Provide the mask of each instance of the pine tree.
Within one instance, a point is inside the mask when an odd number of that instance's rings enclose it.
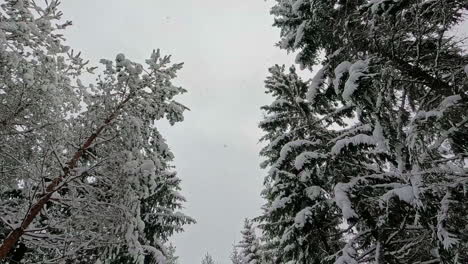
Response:
[[[277,0],[277,4],[272,10],[276,26],[282,29],[279,46],[290,51],[298,51],[297,61],[305,68],[312,68],[322,56],[322,67],[310,82],[306,98],[311,118],[320,119],[318,127],[327,129],[331,138],[322,137],[323,156],[302,153],[295,155],[305,164],[321,159],[322,175],[326,175],[329,185],[323,186],[328,198],[332,198],[346,224],[341,236],[347,241],[339,252],[330,255],[338,263],[374,262],[379,263],[421,263],[425,262],[462,263],[467,259],[468,234],[466,216],[462,213],[468,206],[465,189],[467,182],[466,174],[467,132],[467,92],[468,82],[466,70],[468,59],[457,38],[452,37],[450,31],[462,18],[468,7],[466,1],[329,1]],[[314,128],[309,132],[315,136],[324,134],[323,130]],[[332,232],[327,237],[330,243],[337,235]],[[294,206],[285,202],[284,208]]]
[[[0,240],[0,259],[10,262],[41,263],[64,261],[75,263],[93,263],[99,259],[107,263],[165,263],[165,245],[172,233],[182,231],[182,226],[194,220],[178,212],[184,199],[178,194],[180,182],[170,164],[173,156],[163,138],[155,126],[155,120],[166,119],[172,124],[183,120],[184,106],[174,101],[174,97],[186,91],[170,83],[183,64],[171,64],[169,56],[161,56],[159,52],[154,51],[144,65],[128,60],[123,54],[117,55],[115,61],[101,60],[105,69],[94,85],[84,86],[78,78],[83,70],[93,71],[81,57],[62,44],[63,35],[58,33],[72,23],[60,24],[61,18],[58,1],[48,1],[40,6],[33,1],[11,0],[1,5],[0,20],[0,77],[0,174],[2,182],[0,189]]]

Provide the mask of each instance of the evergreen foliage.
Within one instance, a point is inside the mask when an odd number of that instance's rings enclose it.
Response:
[[[298,77],[294,66],[286,73],[284,67],[275,66],[270,69],[271,76],[266,79],[266,91],[276,99],[270,105],[262,107],[266,115],[260,126],[266,133],[261,139],[268,143],[260,152],[266,159],[262,166],[269,167],[269,172],[265,180],[265,188],[262,193],[267,202],[263,207],[264,212],[259,218],[266,242],[266,248],[270,248],[270,254],[277,262],[284,263],[295,260],[299,263],[313,259],[320,261],[337,249],[337,242],[330,242],[327,238],[330,233],[337,232],[338,219],[335,207],[329,201],[327,190],[331,189],[330,180],[325,171],[335,165],[327,163],[326,148],[322,143],[332,139],[335,133],[320,127],[320,119],[313,116],[306,98],[308,85]]]
[[[212,256],[208,253],[206,253],[202,260],[201,264],[215,264],[215,262]]]
[[[240,255],[236,245],[234,245],[233,248],[230,258],[232,264],[243,264],[243,263],[241,255]]]
[[[240,242],[239,242],[237,246],[240,250],[239,252],[241,263],[246,264],[260,264],[262,259],[261,251],[260,242],[255,233],[255,228],[252,223],[249,219],[245,219],[244,223],[244,227],[241,232],[242,238]]]
[[[289,51],[299,52],[296,60],[304,68],[312,69],[322,63],[311,81],[300,81],[292,69],[288,74],[281,73],[284,67],[274,66],[266,82],[267,93],[271,93],[276,101],[263,109],[268,113],[259,126],[266,132],[263,139],[268,145],[260,152],[265,158],[264,166],[270,167],[263,194],[267,201],[260,219],[267,240],[275,245],[277,263],[463,263],[467,261],[468,236],[466,212],[468,205],[466,191],[468,180],[467,174],[468,82],[467,73],[468,57],[459,40],[450,30],[461,21],[468,8],[467,1],[389,1],[385,0],[365,1],[333,1],[277,0],[271,12],[275,17],[275,26],[281,28],[281,39],[278,46]],[[293,91],[302,93],[288,98],[283,98]],[[306,244],[312,248],[301,247],[301,241],[312,240]],[[293,230],[309,226],[297,235]],[[313,194],[311,200],[305,193]]]

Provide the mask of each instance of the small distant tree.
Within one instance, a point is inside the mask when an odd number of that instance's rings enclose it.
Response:
[[[241,255],[240,255],[236,245],[233,245],[233,248],[230,259],[231,259],[232,264],[243,264],[244,262],[243,263],[242,259]]]
[[[215,262],[212,256],[208,253],[206,253],[202,260],[201,264],[215,264]]]
[[[241,232],[242,236],[242,239],[238,245],[240,249],[240,258],[243,264],[258,264],[261,262],[262,256],[261,257],[260,243],[255,233],[255,229],[252,224],[252,223],[249,219],[245,219],[244,224],[244,228]]]
[[[174,245],[170,244],[167,248],[166,253],[166,264],[177,264],[180,262],[178,261],[179,257],[177,256],[176,255],[176,247]]]

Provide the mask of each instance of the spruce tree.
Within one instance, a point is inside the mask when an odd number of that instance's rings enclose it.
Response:
[[[238,243],[237,247],[240,249],[239,254],[243,264],[260,264],[262,259],[260,244],[260,242],[255,233],[255,228],[252,223],[249,219],[244,219],[244,226],[242,231],[241,229],[242,238],[240,242]]]
[[[243,264],[243,261],[241,255],[240,255],[236,245],[233,245],[232,253],[231,254],[230,259],[232,264]]]
[[[166,264],[178,264],[179,262],[179,258],[176,254],[176,247],[174,245],[170,244],[167,248],[166,253]]]
[[[466,162],[468,127],[467,99],[468,77],[467,70],[468,58],[459,41],[450,31],[461,21],[468,7],[467,1],[292,1],[278,0],[271,13],[275,16],[275,26],[281,28],[281,40],[279,46],[290,51],[298,51],[297,61],[305,68],[311,68],[321,60],[322,67],[310,82],[305,102],[310,110],[309,118],[319,120],[317,128],[311,127],[310,135],[322,136],[324,127],[331,137],[322,137],[321,147],[323,156],[300,153],[296,155],[305,165],[323,158],[321,175],[326,175],[329,185],[323,186],[328,200],[334,203],[340,216],[327,217],[336,228],[341,228],[342,250],[325,252],[331,258],[324,258],[316,263],[325,263],[329,259],[334,259],[335,263],[373,262],[378,263],[463,263],[467,261],[468,231],[465,211],[468,206],[466,194]],[[338,242],[335,231],[325,236],[329,243]],[[344,219],[344,225],[336,225],[336,219]],[[284,207],[293,208],[292,204],[284,203]]]
[[[212,256],[208,253],[206,253],[204,257],[202,259],[201,264],[215,264],[215,262]]]
[[[263,208],[263,213],[258,219],[266,241],[265,248],[265,257],[278,263],[322,263],[327,257],[335,252],[340,241],[338,226],[340,221],[336,206],[330,203],[331,189],[329,175],[324,171],[335,166],[327,162],[326,149],[323,143],[334,137],[335,132],[326,130],[326,126],[321,126],[321,119],[311,114],[312,110],[307,100],[308,83],[301,80],[293,66],[286,73],[284,67],[275,66],[270,69],[271,76],[266,79],[266,91],[276,99],[270,105],[261,107],[267,114],[259,126],[267,133],[261,138],[268,143],[260,153],[267,159],[261,164],[264,168],[269,167],[269,172],[265,180],[265,188],[262,193],[267,202]],[[321,100],[322,104],[320,109],[325,112],[332,107],[326,100]],[[334,240],[329,239],[331,235],[338,238]]]

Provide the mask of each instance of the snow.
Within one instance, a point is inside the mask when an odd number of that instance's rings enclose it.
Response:
[[[276,162],[275,163],[275,167],[279,166],[286,160],[288,155],[293,152],[294,149],[300,147],[312,146],[316,145],[320,143],[320,141],[316,141],[314,142],[307,140],[297,140],[289,142],[283,146],[280,152],[280,156]]]
[[[292,230],[290,229],[288,230],[286,230],[282,236],[280,240],[280,241],[282,244],[287,243],[287,242],[291,237]],[[284,248],[286,249],[283,250],[288,251],[288,246],[294,247],[291,244]]]
[[[120,53],[116,55],[116,59],[115,59],[117,63],[120,63],[124,61],[125,59],[125,55],[121,53]]]
[[[290,32],[289,34],[282,39],[281,39],[279,43],[279,47],[282,49],[287,49],[289,45],[288,41],[292,38],[291,34],[292,35]]]
[[[379,152],[387,152],[388,150],[388,149],[385,137],[383,132],[383,128],[378,120],[377,120],[374,128],[373,135],[375,142],[377,148],[375,149]]]
[[[260,122],[259,123],[260,126],[266,125],[273,122],[277,122],[277,121],[282,119],[283,118],[285,117],[281,117],[275,114],[274,114],[272,115],[271,115],[264,117],[264,119]]]
[[[339,86],[341,79],[345,73],[347,73],[352,64],[348,61],[343,61],[336,67],[334,71],[335,77],[334,81],[333,79],[333,84],[335,91],[335,92],[338,96],[340,94],[339,90]]]
[[[436,109],[428,111],[418,111],[416,115],[413,117],[412,122],[416,121],[417,120],[423,119],[426,121],[431,117],[435,117],[439,120],[443,116],[444,112],[449,108],[454,106],[462,99],[460,95],[456,94],[458,95],[447,96],[449,97],[444,98]]]
[[[339,208],[340,208],[342,212],[343,218],[347,220],[353,218],[357,217],[357,215],[353,209],[352,210],[351,202],[348,196],[349,189],[350,189],[348,185],[344,183],[338,183],[334,188],[334,200]]]
[[[309,102],[313,103],[318,92],[318,90],[323,83],[324,82],[325,74],[325,67],[322,67],[315,75],[311,81],[310,86],[309,84],[307,95],[306,93],[306,98]]]
[[[310,207],[306,207],[297,213],[294,219],[294,223],[295,227],[299,228],[303,228],[307,222],[308,218],[312,215],[312,208]]]
[[[290,134],[292,133],[289,132],[282,134],[277,137],[273,140],[271,142],[268,146],[268,148],[270,151],[274,149],[279,144],[284,140],[285,140],[292,135]]]
[[[36,4],[26,0],[8,1],[1,5],[0,24],[0,55],[3,65],[0,93],[2,104],[0,111],[0,121],[11,119],[12,123],[2,128],[2,134],[8,134],[8,140],[2,142],[1,152],[10,151],[12,161],[0,162],[11,173],[0,186],[0,196],[4,197],[6,191],[15,191],[15,198],[0,200],[0,214],[3,218],[0,225],[22,222],[27,232],[21,235],[28,248],[38,249],[34,256],[25,256],[21,262],[33,263],[32,259],[63,259],[63,263],[72,262],[76,255],[85,255],[90,263],[100,263],[97,258],[111,260],[116,244],[139,264],[144,262],[145,254],[154,249],[159,256],[161,247],[144,249],[146,244],[154,245],[175,231],[179,231],[185,223],[194,222],[175,211],[182,208],[183,200],[175,191],[179,189],[179,181],[175,182],[165,172],[173,169],[171,162],[172,156],[157,129],[147,124],[153,124],[155,119],[165,117],[171,121],[181,121],[184,108],[174,100],[183,89],[175,87],[171,82],[181,64],[171,64],[168,56],[159,59],[159,52],[151,55],[152,70],[146,65],[147,76],[144,82],[139,74],[143,72],[143,65],[127,60],[123,54],[118,54],[114,61],[102,59],[105,69],[101,74],[90,77],[96,85],[85,85],[78,79],[89,77],[85,73],[91,65],[70,47],[62,45],[64,35],[56,29],[66,29],[67,22],[58,8],[58,1],[42,1]],[[157,195],[158,201],[144,208],[139,205],[143,198],[156,194],[155,189],[160,186]],[[40,185],[42,175],[58,183],[49,196],[40,197],[52,187],[48,181]],[[40,174],[30,173],[33,169],[33,164],[44,164]],[[148,226],[156,230],[157,235],[150,239],[145,232]],[[19,133],[10,135],[17,127],[22,129],[14,132],[29,132],[27,136],[38,140],[29,140]],[[143,88],[158,92],[158,96],[139,93]],[[119,75],[130,76],[127,83],[118,83]],[[156,215],[157,221],[148,221],[147,214]],[[30,206],[38,208],[27,217]],[[83,147],[89,150],[88,156],[82,153]],[[50,234],[48,227],[53,227],[55,234]],[[21,155],[31,151],[38,155]],[[66,163],[68,169],[62,172]],[[160,178],[155,177],[157,171]]]
[[[336,260],[334,264],[358,264],[354,257],[357,253],[355,249],[353,249],[348,243],[342,251],[342,255]]]
[[[304,70],[306,67],[306,65],[305,65],[303,57],[304,57],[304,53],[305,52],[301,51],[299,52],[298,52],[295,58],[294,62],[300,66],[298,67],[302,70]]]
[[[439,118],[442,117],[442,113],[441,111],[433,110],[431,111],[420,111],[414,116],[413,120],[424,119],[426,121],[431,117],[435,117]]]
[[[402,187],[396,188],[389,191],[383,195],[381,196],[382,200],[388,202],[391,198],[396,196],[397,197],[402,201],[404,201],[409,204],[412,205],[415,199],[414,193],[413,191],[413,187],[409,185],[405,185]]]
[[[11,31],[9,32],[16,31],[18,28],[18,24],[14,22],[4,21],[5,22],[0,22],[0,29],[4,31]]]
[[[32,69],[30,68],[28,68],[25,72],[23,76],[23,79],[26,85],[28,86],[32,86],[34,82],[34,73]]]
[[[278,209],[284,208],[285,207],[287,203],[291,202],[291,198],[287,197],[277,197],[272,203],[269,209],[269,212],[272,212]]]
[[[367,5],[370,6],[371,6],[371,12],[374,14],[378,12],[381,7],[381,5],[384,1],[388,1],[386,0],[370,0],[369,4]]]
[[[51,196],[51,199],[54,200],[58,200],[62,199],[62,196],[57,192],[53,192]]]
[[[368,132],[372,131],[372,126],[369,124],[356,124],[354,126],[344,130],[341,130],[341,135],[335,138],[333,141],[335,141],[335,142],[341,139],[345,138],[358,132]],[[345,108],[348,109],[350,108]]]
[[[303,103],[304,101],[304,99],[298,96],[297,95],[294,99],[295,102],[299,104],[299,103]]]
[[[322,188],[318,186],[309,186],[311,187],[307,187],[305,191],[308,198],[312,200],[314,200],[319,197],[322,193]]]
[[[448,217],[448,213],[450,202],[450,200],[451,196],[449,191],[447,191],[442,200],[440,203],[440,208],[437,217],[437,237],[442,244],[445,250],[446,249],[447,250],[455,246],[459,241],[460,240],[456,239],[456,235],[450,233],[446,230],[445,226],[445,222]]]
[[[290,102],[284,99],[278,99],[274,101],[270,104],[269,108],[270,107],[271,108],[281,107],[285,105],[289,105],[290,103]]]
[[[162,252],[154,247],[146,245],[143,245],[140,247],[153,256],[156,261],[156,263],[166,263],[166,258],[162,253]],[[145,262],[144,261],[144,258],[143,260],[141,263]]]
[[[344,9],[337,11],[332,9],[334,2],[336,8],[345,1],[329,1],[327,5],[313,5],[313,1],[279,0],[274,14],[288,51],[297,51],[302,60],[309,68],[317,66],[315,62],[304,60],[314,52],[320,53],[322,67],[330,65],[328,71],[318,70],[309,82],[306,97],[310,114],[318,128],[293,134],[268,152],[263,153],[271,163],[279,156],[282,171],[275,174],[279,180],[267,178],[267,199],[271,202],[282,189],[281,195],[291,197],[291,202],[265,222],[276,229],[268,235],[288,238],[279,248],[280,254],[290,251],[292,257],[286,256],[278,262],[302,263],[301,254],[319,256],[321,248],[308,244],[313,250],[299,248],[304,237],[315,233],[301,234],[300,228],[308,225],[309,206],[327,204],[331,198],[339,209],[333,220],[347,219],[348,224],[334,241],[349,243],[340,252],[332,251],[328,257],[317,258],[326,262],[332,258],[339,264],[373,263],[399,260],[403,263],[451,261],[455,259],[461,239],[457,224],[465,216],[455,211],[463,198],[462,192],[468,192],[463,176],[468,165],[463,160],[463,149],[459,142],[466,120],[463,111],[463,94],[455,95],[464,89],[468,75],[468,65],[455,63],[452,68],[428,63],[419,65],[428,74],[439,71],[450,88],[440,91],[435,87],[422,87],[424,100],[412,92],[412,84],[425,86],[421,76],[412,70],[413,61],[402,53],[398,66],[388,64],[390,56],[365,45],[356,49],[347,36],[370,36],[383,45],[381,51],[389,50],[392,38],[384,34],[373,34],[383,30],[395,22],[387,16],[398,19],[407,17],[420,7],[429,12],[442,8],[445,1],[431,0],[415,1],[402,6],[399,0],[368,0],[360,2],[338,28],[347,27],[345,31],[335,34],[336,45],[331,48],[321,46],[307,35],[303,37],[298,27],[307,21],[306,32],[315,26],[327,32],[337,32],[335,26],[319,21],[329,12],[347,15]],[[294,147],[286,145],[279,154],[277,146],[291,138],[297,139],[322,138],[323,146]],[[396,28],[395,34],[402,34],[401,44],[408,47],[418,39],[410,29]],[[440,55],[449,61],[450,54],[465,55],[454,46],[445,45]],[[431,43],[439,32],[436,26],[419,36]],[[401,207],[410,216],[407,221],[395,222],[391,215],[400,215]],[[289,124],[288,131],[307,120],[300,117]],[[267,131],[275,139],[281,130],[272,125]],[[445,249],[444,254],[429,256],[431,248]],[[422,50],[421,56],[434,57],[434,49]],[[417,234],[428,233],[427,243],[421,243]],[[324,91],[329,85],[333,85],[336,96]],[[340,46],[343,50],[336,56],[331,53]],[[382,237],[382,227],[392,231]],[[452,191],[452,196],[442,198],[446,191]],[[326,224],[317,223],[326,233]],[[341,107],[348,107],[349,111],[336,111]],[[427,252],[422,257],[411,252]],[[346,166],[338,168],[334,165],[345,162]],[[427,24],[438,23],[428,18]],[[457,42],[448,37],[448,44]],[[451,80],[457,75],[461,80]],[[388,244],[395,248],[389,251]]]
[[[451,107],[457,104],[462,98],[459,94],[455,95],[449,96],[443,99],[441,103],[440,103],[438,108],[443,111],[450,107]]]
[[[368,69],[368,61],[359,60],[353,64],[349,67],[349,77],[345,84],[342,96],[343,100],[348,102],[351,101],[351,97],[353,94],[358,88],[359,84],[358,85],[359,80],[367,75],[366,73]]]
[[[418,164],[414,164],[412,170],[411,169],[411,174],[409,178],[411,185],[414,197],[413,205],[417,206],[422,207],[422,202],[421,204],[420,197],[422,193],[423,181],[423,179],[421,174],[421,170]]]
[[[337,141],[333,147],[332,146],[331,153],[332,155],[336,155],[340,154],[341,150],[349,145],[354,145],[356,146],[362,144],[370,145],[374,145],[377,143],[374,137],[372,136],[367,135],[363,134],[358,134],[358,135],[348,138],[342,139]]]
[[[113,67],[112,66],[113,62],[109,60],[105,59],[101,59],[100,62],[101,64],[105,65],[105,67],[108,72],[112,72],[113,71]]]
[[[315,152],[311,152],[307,151],[302,153],[298,156],[296,157],[295,162],[295,168],[299,170],[301,170],[308,161],[317,159],[322,158],[326,158],[327,156],[323,154]]]
[[[296,0],[292,6],[292,10],[294,14],[297,14],[302,5],[303,5],[304,1],[305,0]]]
[[[331,59],[339,55],[343,50],[343,48],[338,48],[340,49],[335,50],[332,54],[327,57],[330,59]]]
[[[305,32],[305,28],[307,24],[307,21],[303,21],[298,28],[296,33],[295,40],[293,47],[294,48],[298,48],[304,36]]]
[[[144,160],[140,166],[140,169],[143,171],[154,171],[155,169],[155,165],[153,161],[151,160]]]

